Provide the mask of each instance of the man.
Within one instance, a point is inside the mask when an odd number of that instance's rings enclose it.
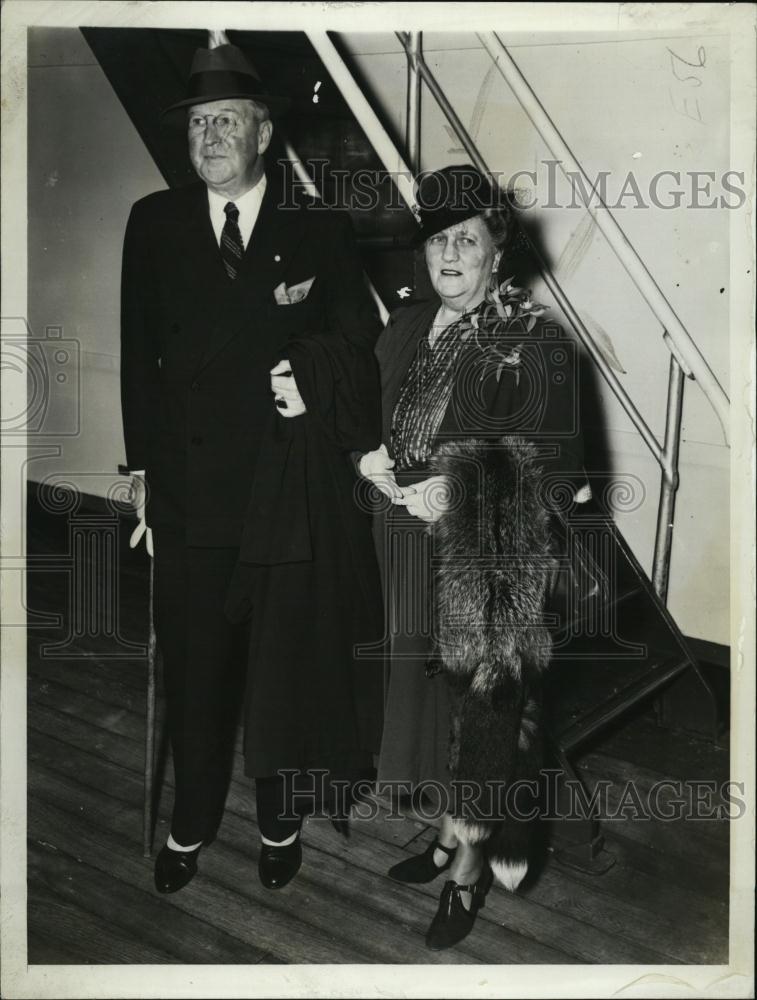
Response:
[[[348,223],[340,213],[289,206],[263,159],[274,129],[271,120],[289,102],[261,94],[261,83],[240,50],[228,44],[195,53],[187,97],[165,113],[186,116],[190,159],[201,182],[185,189],[156,192],[134,204],[125,235],[122,281],[122,404],[128,468],[134,472],[138,508],[147,497],[142,527],[155,558],[155,620],[164,665],[168,725],[174,759],[175,797],[170,836],[155,862],[155,884],[159,892],[176,892],[194,876],[201,847],[213,839],[223,811],[231,751],[244,679],[245,625],[230,623],[224,610],[239,552],[250,496],[261,474],[258,459],[272,420],[290,424],[309,419],[287,356],[287,343],[297,335],[359,331],[370,348],[380,327],[365,287]],[[263,883],[274,889],[286,883],[299,868],[299,854],[280,835],[281,783],[258,782],[258,820],[263,838],[259,869]]]

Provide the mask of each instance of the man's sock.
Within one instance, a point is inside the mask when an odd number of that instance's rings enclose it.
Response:
[[[292,835],[283,841],[278,842],[270,840],[261,835],[262,843],[268,846],[287,846],[293,843],[299,835],[299,831],[297,831]]]
[[[202,846],[202,841],[190,846],[184,846],[176,842],[170,832],[167,841],[167,846],[172,850],[182,852],[190,852]]]

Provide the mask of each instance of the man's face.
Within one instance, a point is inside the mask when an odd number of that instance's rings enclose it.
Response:
[[[225,99],[191,106],[188,117],[188,135],[190,159],[198,175],[211,190],[232,199],[241,195],[255,185],[262,175],[264,167],[262,155],[270,142],[272,131],[271,121],[263,119],[258,107],[251,100],[237,99]]]

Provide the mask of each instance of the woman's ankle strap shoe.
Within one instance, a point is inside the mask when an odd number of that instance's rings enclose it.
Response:
[[[417,855],[406,859],[392,867],[387,874],[393,880],[410,884],[422,884],[430,882],[441,873],[449,868],[456,852],[456,848],[449,848],[439,843],[436,838],[421,855]],[[434,860],[434,853],[437,849],[448,855],[441,866],[437,866]]]
[[[461,885],[451,879],[446,882],[441,894],[437,912],[428,930],[425,941],[427,947],[432,950],[442,950],[452,947],[464,939],[472,930],[478,910],[484,908],[486,895],[491,885],[493,876],[490,868],[486,866],[476,882],[470,885]],[[466,909],[461,898],[461,892],[470,892],[472,896],[470,909]]]

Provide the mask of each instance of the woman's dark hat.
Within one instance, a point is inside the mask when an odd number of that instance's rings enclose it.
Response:
[[[175,114],[193,105],[230,98],[247,98],[265,104],[272,118],[281,115],[291,106],[289,98],[267,94],[261,80],[242,50],[232,44],[224,44],[214,48],[196,50],[191,68],[186,97],[167,108],[162,115],[182,119]]]
[[[438,171],[421,174],[416,181],[417,220],[421,226],[413,241],[418,246],[432,236],[452,226],[481,214],[487,207],[507,210],[510,206],[507,197],[492,181],[473,166],[461,165],[446,167]]]

